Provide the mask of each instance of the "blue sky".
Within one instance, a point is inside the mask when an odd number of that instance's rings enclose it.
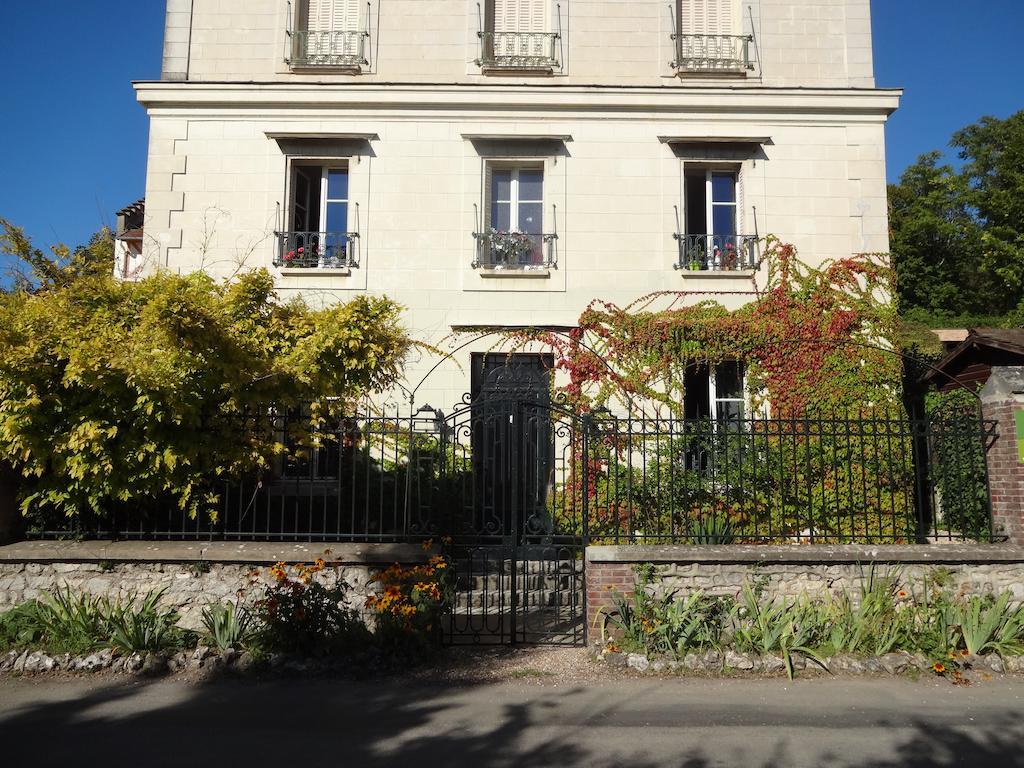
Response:
[[[0,90],[4,97],[0,120],[0,215],[18,223],[41,245],[60,240],[76,245],[105,223],[113,223],[114,211],[143,195],[148,121],[136,103],[130,81],[159,77],[164,3],[160,0],[55,0],[35,3],[0,1],[0,24],[5,42],[0,48]],[[876,77],[879,85],[905,87],[904,104],[889,125],[887,143],[889,177],[893,180],[920,153],[945,146],[952,132],[986,114],[1004,117],[1024,107],[1024,92],[1014,48],[1024,24],[1024,2],[1017,0],[873,0]]]

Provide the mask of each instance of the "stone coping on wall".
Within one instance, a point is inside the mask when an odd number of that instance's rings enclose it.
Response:
[[[428,556],[419,545],[384,543],[351,543],[309,542],[297,543],[255,542],[97,541],[26,541],[0,547],[0,564],[25,562],[40,563],[78,563],[101,562],[124,563],[182,563],[203,562],[210,563],[269,564],[281,561],[289,563],[310,562],[320,557],[339,564],[381,564],[421,562]]]
[[[1024,563],[1024,547],[1002,544],[982,544],[962,542],[947,542],[933,544],[911,545],[734,545],[712,546],[670,545],[615,545],[589,546],[586,551],[586,561],[596,563],[853,563],[870,563],[961,564]]]

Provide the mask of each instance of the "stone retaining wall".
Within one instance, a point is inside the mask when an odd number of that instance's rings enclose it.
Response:
[[[0,612],[47,592],[70,587],[73,591],[114,598],[166,588],[162,603],[180,611],[182,627],[200,629],[202,609],[211,602],[254,598],[261,595],[267,579],[266,566],[282,560],[287,563],[310,562],[321,556],[332,565],[316,577],[329,586],[342,579],[351,587],[349,605],[361,609],[367,595],[371,576],[379,569],[394,562],[419,563],[426,557],[419,547],[387,544],[339,545],[199,543],[67,542],[25,542],[0,548]]]
[[[947,570],[953,587],[964,592],[1001,592],[1009,589],[1017,602],[1024,602],[1024,548],[1006,545],[938,544],[913,546],[613,546],[588,547],[586,572],[588,627],[594,628],[599,609],[611,610],[615,593],[622,594],[635,587],[635,565],[649,563],[659,566],[654,588],[658,594],[677,590],[682,593],[700,590],[716,596],[737,596],[745,581],[764,580],[767,594],[790,597],[817,596],[846,589],[854,594],[873,567],[878,574],[898,571],[904,584],[918,582],[938,567]]]

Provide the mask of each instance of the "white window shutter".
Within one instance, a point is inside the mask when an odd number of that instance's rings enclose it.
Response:
[[[521,10],[522,18],[520,31],[526,32],[541,33],[546,32],[546,8],[548,0],[520,0],[522,6],[525,6]]]
[[[545,32],[547,24],[547,10],[548,0],[493,0],[494,6],[494,18],[495,32]]]
[[[332,13],[333,9],[332,4],[332,0],[308,0],[307,29],[311,32],[326,32],[331,31]]]
[[[734,35],[735,17],[736,4],[735,0],[679,0],[679,25],[681,34],[700,35]]]
[[[358,31],[360,27],[359,22],[360,11],[362,3],[358,0],[334,0],[333,5],[333,18],[334,30],[339,31]]]
[[[734,34],[733,30],[734,22],[734,0],[708,0],[709,6],[709,17],[713,16],[714,34],[730,36]]]

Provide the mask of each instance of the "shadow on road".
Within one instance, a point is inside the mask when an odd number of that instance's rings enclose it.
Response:
[[[827,728],[819,727],[809,762],[806,742],[794,748],[790,727],[767,725],[768,738],[739,738],[742,726],[755,724],[753,706],[736,718],[714,716],[715,702],[707,702],[699,727],[662,725],[657,745],[645,723],[623,716],[630,703],[585,688],[436,683],[401,680],[366,681],[273,679],[262,681],[223,680],[202,684],[146,682],[97,684],[73,681],[28,691],[25,705],[0,702],[0,764],[11,766],[221,766],[290,765],[313,762],[365,768],[388,766],[435,768],[625,766],[629,768],[739,766],[786,768],[799,764],[901,768],[973,766],[1024,768],[1021,720],[1012,714],[967,728],[921,720],[858,724],[883,734],[898,727],[901,735],[889,758],[871,763],[836,751]],[[569,709],[575,713],[564,723],[560,715]],[[71,690],[82,691],[78,698],[65,699]],[[0,687],[0,697],[13,690]]]

